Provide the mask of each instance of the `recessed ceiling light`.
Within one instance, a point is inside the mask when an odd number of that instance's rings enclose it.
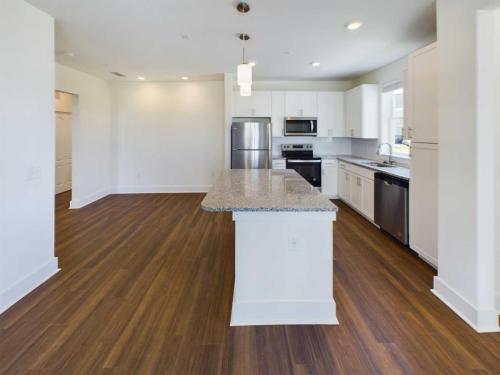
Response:
[[[345,25],[346,29],[353,31],[358,29],[362,26],[362,22],[360,21],[351,21]]]
[[[141,80],[145,80],[146,79],[142,76],[138,76],[137,79],[143,81]]]
[[[256,62],[255,61],[252,61],[248,62],[248,66],[249,65],[253,67],[256,66]]]
[[[185,76],[181,77],[182,80],[189,80],[189,77]]]
[[[311,62],[310,65],[314,67],[318,67],[322,64],[320,62],[314,61],[316,62]]]

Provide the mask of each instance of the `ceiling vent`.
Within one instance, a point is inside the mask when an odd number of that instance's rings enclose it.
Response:
[[[118,72],[112,72],[110,73],[118,77],[125,77],[127,76],[123,74]]]

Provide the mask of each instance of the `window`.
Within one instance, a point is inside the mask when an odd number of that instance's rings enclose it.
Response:
[[[410,141],[405,139],[404,130],[404,91],[401,84],[396,84],[385,88],[382,94],[382,142],[386,142],[391,144],[393,149],[393,156],[398,157],[409,158],[410,154]],[[382,151],[386,154],[388,154],[389,149],[385,148]]]

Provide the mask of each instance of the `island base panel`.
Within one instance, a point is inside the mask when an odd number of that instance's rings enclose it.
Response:
[[[332,224],[336,216],[336,212],[233,212],[235,224],[235,282],[231,320],[231,326],[252,325],[315,324],[338,324],[336,316],[336,306],[333,297],[333,231]]]

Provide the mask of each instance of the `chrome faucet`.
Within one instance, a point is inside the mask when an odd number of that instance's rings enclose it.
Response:
[[[391,144],[387,142],[383,142],[385,143],[380,143],[378,146],[376,154],[379,155],[381,155],[381,150],[382,146],[387,145],[389,146],[388,165],[389,163],[390,165],[394,164],[393,155],[393,149]]]

